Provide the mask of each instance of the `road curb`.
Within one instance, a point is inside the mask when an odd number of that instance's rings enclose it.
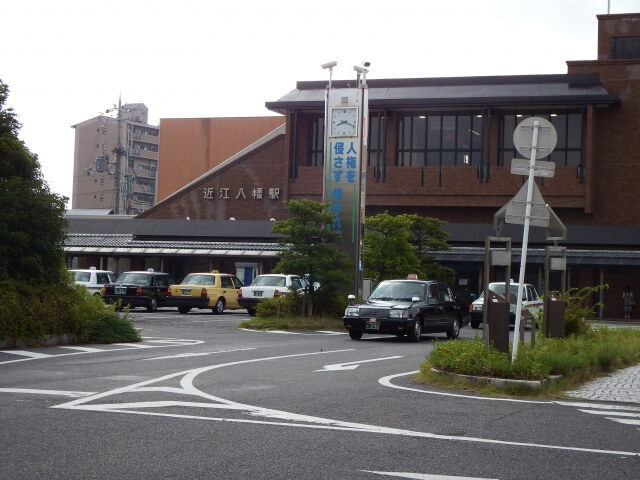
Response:
[[[460,374],[439,370],[431,366],[431,371],[439,375],[448,377],[454,379],[463,380],[474,383],[495,385],[500,387],[513,386],[523,386],[532,389],[539,389],[557,381],[562,377],[559,375],[551,376],[548,378],[540,380],[522,380],[491,377],[476,376]]]

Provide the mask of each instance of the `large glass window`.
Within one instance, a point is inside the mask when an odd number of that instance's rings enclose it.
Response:
[[[499,165],[509,166],[513,158],[524,158],[517,151],[513,143],[513,133],[517,125],[526,118],[533,116],[544,118],[550,121],[557,131],[557,144],[550,156],[544,158],[545,161],[553,161],[559,166],[576,166],[581,164],[582,154],[582,112],[576,112],[564,111],[555,113],[541,112],[505,115],[501,122],[501,136],[499,158]]]
[[[324,117],[317,117],[311,124],[311,128],[309,146],[309,166],[323,166],[324,162]]]
[[[483,137],[483,115],[466,114],[450,115],[427,114],[402,116],[398,125],[398,146],[397,165],[402,166],[476,166],[480,164],[482,159]]]

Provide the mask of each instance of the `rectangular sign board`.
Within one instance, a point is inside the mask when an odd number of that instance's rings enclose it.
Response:
[[[534,167],[534,176],[549,178],[553,178],[555,171],[555,163],[546,161],[536,161]],[[514,158],[511,163],[511,173],[519,175],[529,175],[530,165],[530,160]]]

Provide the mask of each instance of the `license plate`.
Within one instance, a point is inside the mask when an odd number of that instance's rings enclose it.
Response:
[[[120,295],[125,295],[127,292],[127,288],[125,287],[115,287],[115,294]]]
[[[263,291],[258,291],[254,290],[253,293],[254,296],[257,297],[262,297],[263,293]]]
[[[367,321],[365,327],[366,325],[366,329],[373,330],[379,330],[380,328],[380,323],[376,322],[378,321],[372,320],[374,321]]]
[[[191,289],[181,289],[181,294],[184,295],[191,295]]]

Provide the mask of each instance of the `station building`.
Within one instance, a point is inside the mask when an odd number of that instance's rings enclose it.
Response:
[[[513,130],[522,119],[533,116],[547,118],[559,134],[556,148],[546,160],[556,163],[554,177],[536,179],[540,193],[566,227],[567,238],[559,244],[567,248],[567,281],[569,288],[609,284],[602,296],[607,316],[622,316],[621,292],[626,284],[640,292],[640,203],[637,199],[640,169],[640,14],[598,15],[598,59],[567,61],[567,74],[433,78],[369,79],[369,134],[366,167],[366,215],[412,213],[446,220],[452,250],[433,253],[437,260],[457,270],[457,290],[482,290],[485,237],[496,235],[494,215],[519,191],[527,177],[511,174],[511,159],[520,157],[513,142]],[[322,201],[324,145],[324,101],[328,81],[298,82],[294,89],[278,99],[266,102],[266,108],[284,117],[284,124],[195,178],[135,218],[71,218],[67,251],[69,262],[99,264],[120,270],[155,266],[179,277],[195,269],[219,269],[232,272],[247,280],[274,267],[277,253],[276,237],[270,233],[271,221],[287,217],[283,200],[309,198]],[[525,279],[543,291],[544,247],[550,244],[544,229],[531,229]],[[187,143],[160,152],[158,182],[183,161],[185,149],[192,148]],[[500,234],[512,238],[514,250],[512,277],[517,279],[522,226],[506,225]],[[179,140],[162,122],[161,135]],[[349,81],[333,81],[334,88],[346,87]],[[178,122],[167,122],[168,128],[183,128]],[[189,142],[201,149],[203,142]]]

